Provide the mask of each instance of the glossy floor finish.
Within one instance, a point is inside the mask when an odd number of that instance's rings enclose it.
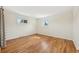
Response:
[[[39,34],[35,34],[33,35],[27,36],[15,39],[11,40],[8,40],[7,43],[7,47],[6,48],[2,48],[1,52],[6,53],[65,53],[76,52],[76,49],[73,42],[74,41],[59,38],[53,37],[48,36]]]

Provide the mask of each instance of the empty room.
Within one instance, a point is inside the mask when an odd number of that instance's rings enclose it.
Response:
[[[79,33],[79,7],[67,6],[1,6],[0,9],[0,52],[3,53],[78,53],[79,51],[79,35],[78,37]]]

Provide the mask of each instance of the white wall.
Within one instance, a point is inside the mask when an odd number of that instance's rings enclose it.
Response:
[[[73,12],[73,21],[74,19],[73,24],[73,30],[74,34],[73,37],[74,35],[74,40],[76,48],[79,50],[79,7],[74,7]]]
[[[36,33],[36,18],[33,18],[33,17],[27,17],[27,16],[24,16],[28,20],[28,23],[27,24],[17,24],[16,20],[17,16],[19,16],[19,15],[21,16],[22,15],[9,11],[6,9],[4,11],[5,16],[4,17],[5,17],[5,36],[6,36],[6,40],[8,40],[8,39],[13,39],[13,38],[21,37],[21,36],[27,36],[27,35],[30,35]],[[23,15],[22,16],[23,16]]]
[[[44,19],[42,18],[38,19],[38,23],[37,21],[38,24],[37,29],[38,31],[37,32],[41,34],[52,36],[57,37],[68,39],[74,40],[73,39],[73,30],[72,29],[73,25],[72,27],[73,22],[72,17],[72,10],[65,12],[62,13],[62,12],[59,14],[54,15],[46,17],[48,20],[48,26],[44,26],[43,22],[44,24]]]

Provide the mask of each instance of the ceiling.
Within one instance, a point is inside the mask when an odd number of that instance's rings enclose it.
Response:
[[[25,15],[33,17],[38,17],[36,18],[44,17],[52,15],[63,12],[70,10],[71,10],[72,7],[66,6],[7,6],[3,7],[5,8],[12,11]]]

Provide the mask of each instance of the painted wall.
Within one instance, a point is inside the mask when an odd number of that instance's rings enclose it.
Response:
[[[79,50],[79,7],[74,7],[73,10],[73,30],[74,34],[73,37],[74,35],[74,40],[76,48]]]
[[[30,17],[29,17],[22,15],[9,11],[5,9],[4,11],[5,17],[4,15],[5,19],[5,32],[6,40],[16,38],[18,37],[30,35],[36,33],[36,18]],[[25,17],[28,21],[28,23],[26,24],[17,24],[16,20],[17,16],[21,16]]]
[[[73,32],[72,27],[73,29],[72,23],[73,25],[72,14],[72,10],[71,10],[64,12],[62,14],[62,12],[59,14],[54,15],[46,17],[47,20],[48,18],[48,24],[46,27],[44,24],[44,18],[42,18],[38,19],[38,23],[37,21],[38,24],[37,29],[38,31],[37,32],[41,34],[52,36],[57,37],[68,39],[74,40],[73,39]]]

